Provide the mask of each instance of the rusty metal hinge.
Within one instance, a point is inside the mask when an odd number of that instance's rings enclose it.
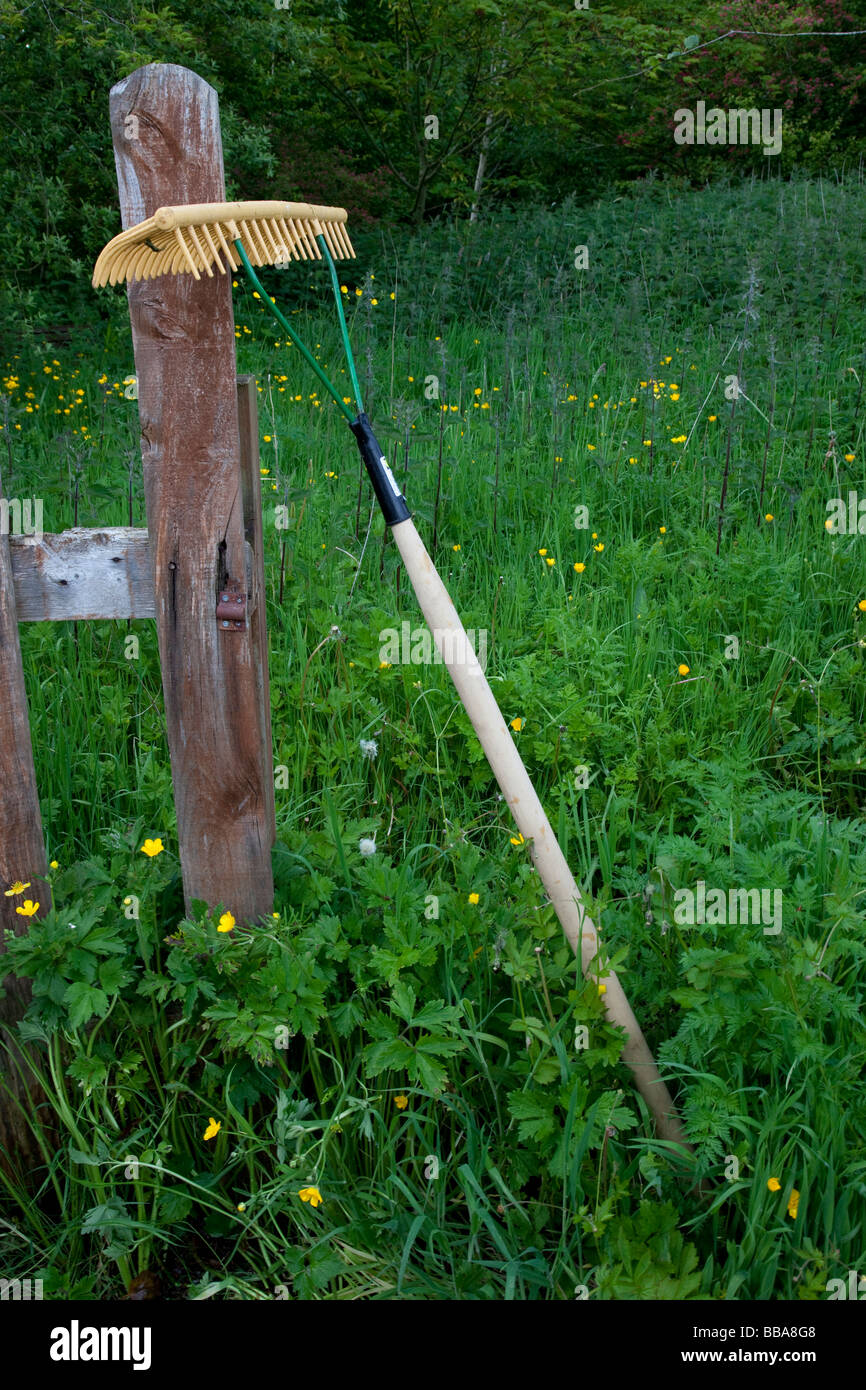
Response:
[[[216,616],[219,628],[228,631],[242,631],[246,630],[247,596],[236,580],[228,579],[220,591],[216,609]]]

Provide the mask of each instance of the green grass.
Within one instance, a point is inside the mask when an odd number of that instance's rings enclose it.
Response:
[[[487,633],[489,679],[556,830],[640,1022],[677,1096],[696,1150],[696,1172],[684,1173],[656,1140],[610,1027],[560,935],[442,664],[381,666],[383,632],[420,618],[342,421],[242,284],[235,293],[240,368],[259,379],[277,819],[276,919],[256,932],[219,933],[205,913],[179,927],[178,865],[155,636],[148,623],[21,626],[37,771],[59,907],[14,953],[38,985],[31,1025],[59,1116],[35,1197],[7,1182],[3,1267],[45,1276],[52,1295],[104,1296],[140,1270],[157,1267],[170,1297],[193,1297],[210,1284],[233,1298],[574,1298],[815,1298],[857,1264],[866,1209],[863,996],[865,585],[861,536],[827,532],[827,502],[863,485],[863,184],[836,179],[691,190],[650,181],[626,195],[463,229],[436,228],[400,246],[367,238],[357,266],[341,268],[365,405],[466,626]],[[116,294],[103,343],[5,363],[8,418],[0,443],[5,495],[44,497],[46,526],[144,523],[124,299]],[[782,929],[678,922],[677,891],[706,884],[783,890]],[[312,293],[299,268],[266,281],[332,375],[348,384],[324,277]],[[90,945],[75,955],[67,929],[91,913]],[[161,835],[166,852],[146,862],[137,846]],[[738,372],[746,399],[726,399],[725,379]],[[590,269],[572,268],[578,244],[590,246]],[[140,898],[140,923],[122,914],[127,895]],[[315,1211],[297,1195],[310,1185],[324,1198]],[[210,1115],[222,1121],[216,1140],[202,1139]]]

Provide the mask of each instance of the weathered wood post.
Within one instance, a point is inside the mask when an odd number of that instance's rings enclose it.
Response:
[[[40,904],[40,915],[51,902],[27,708],[9,539],[0,526],[0,787],[3,813],[0,828],[0,952],[5,951],[5,935],[26,932],[28,919],[15,911],[27,899]],[[15,1101],[24,1097],[28,1088],[20,1077],[17,1064],[22,1059],[16,1048],[8,1065],[6,1052],[0,1053],[0,1163],[12,1154],[25,1159],[38,1150]],[[5,997],[0,1000],[0,1027],[5,1045],[12,1043],[9,1033],[30,1002],[30,981],[11,977],[5,982]],[[18,881],[30,884],[26,893],[5,897],[6,890]]]
[[[168,739],[171,759],[185,897],[223,905],[239,920],[255,918],[272,908],[273,782],[267,704],[261,689],[267,673],[263,586],[248,580],[231,283],[227,274],[196,279],[190,274],[166,275],[128,287],[138,389],[145,495]],[[140,68],[111,89],[110,111],[123,229],[146,219],[160,206],[225,200],[217,94],[202,78],[180,66],[156,64]],[[258,600],[253,621],[248,609],[242,631],[217,619],[217,603],[233,584]]]

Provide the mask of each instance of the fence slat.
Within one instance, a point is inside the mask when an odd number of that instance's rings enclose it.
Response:
[[[188,272],[136,283],[127,288],[138,384],[146,510],[153,570],[155,604],[185,897],[223,905],[242,921],[269,912],[273,898],[269,796],[272,768],[263,764],[253,632],[220,631],[214,614],[219,591],[227,577],[244,581],[245,565],[234,329],[230,277],[216,273],[196,281]],[[109,108],[124,229],[152,215],[160,206],[225,200],[217,93],[197,75],[176,65],[154,64],[139,69],[112,88]]]
[[[147,529],[118,527],[98,529],[75,528],[56,535],[10,537],[11,562],[18,621],[126,619],[151,619],[155,617],[153,582]]]
[[[0,942],[3,929],[20,930],[27,921],[14,911],[23,899],[5,898],[5,890],[16,880],[32,883],[26,897],[46,903],[48,889],[44,879],[47,869],[32,749],[18,629],[18,622],[9,538],[0,531],[0,803],[2,810],[0,829]]]
[[[16,609],[9,538],[0,531],[0,805],[3,811],[0,826],[0,953],[5,949],[5,934],[23,934],[29,919],[18,914],[15,909],[27,899],[40,903],[40,916],[51,903],[30,733]],[[24,1161],[38,1153],[35,1140],[14,1103],[0,1091],[0,1165],[9,1170],[11,1160]],[[0,999],[0,1028],[13,1027],[30,1001],[30,981],[10,976],[5,983],[5,998]],[[9,1068],[5,1052],[0,1053],[0,1080],[16,1097],[23,1098],[28,1088],[22,1085],[15,1067]],[[25,893],[6,898],[5,890],[18,880],[30,885]]]
[[[268,768],[273,768],[273,750],[270,705],[263,532],[256,377],[250,375],[238,376],[238,405],[244,524],[246,540],[251,549],[251,572],[252,640],[259,700],[259,717],[263,763]],[[272,845],[276,838],[274,782],[272,774],[266,784],[268,795],[267,815]]]

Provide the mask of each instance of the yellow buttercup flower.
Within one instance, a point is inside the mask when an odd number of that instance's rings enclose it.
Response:
[[[152,839],[147,838],[141,848],[141,852],[150,857],[155,857],[164,851],[164,847],[161,838]]]
[[[579,574],[583,573],[586,567],[583,562],[576,562],[573,567],[575,571]]]
[[[475,892],[468,895],[468,901],[470,905],[478,905],[480,898],[479,894]]]
[[[32,885],[29,883],[24,883],[19,880],[15,882],[5,891],[4,896],[9,897],[19,895]]]
[[[788,1203],[787,1212],[792,1219],[796,1219],[797,1216],[800,1193],[795,1187],[791,1192]]]
[[[403,1110],[408,1106],[409,1101],[407,1096],[403,1095],[399,1095],[394,1098],[395,1104],[398,1109]]]
[[[215,1138],[221,1128],[221,1122],[216,1120],[214,1117],[209,1117],[209,1122],[203,1137],[205,1141]]]
[[[217,930],[222,933],[230,932],[236,925],[236,921],[231,912],[226,912],[221,915],[218,923]]]
[[[690,673],[690,669],[688,665],[682,662],[678,667],[678,671],[679,675],[685,677]]]
[[[517,837],[512,836],[510,839],[511,844],[515,846],[519,846],[525,843],[524,838],[519,831]]]
[[[511,728],[516,732],[521,732],[524,720],[520,717],[516,717],[511,722]]]
[[[307,1202],[314,1208],[324,1201],[318,1188],[314,1186],[310,1186],[298,1191],[298,1195],[303,1202]]]
[[[23,904],[16,907],[16,914],[27,917],[31,917],[36,914],[40,906],[40,902],[35,902],[27,898]]]
[[[781,1187],[780,1181],[775,1177],[770,1177],[767,1182],[767,1186],[770,1191],[773,1192],[779,1191]]]

